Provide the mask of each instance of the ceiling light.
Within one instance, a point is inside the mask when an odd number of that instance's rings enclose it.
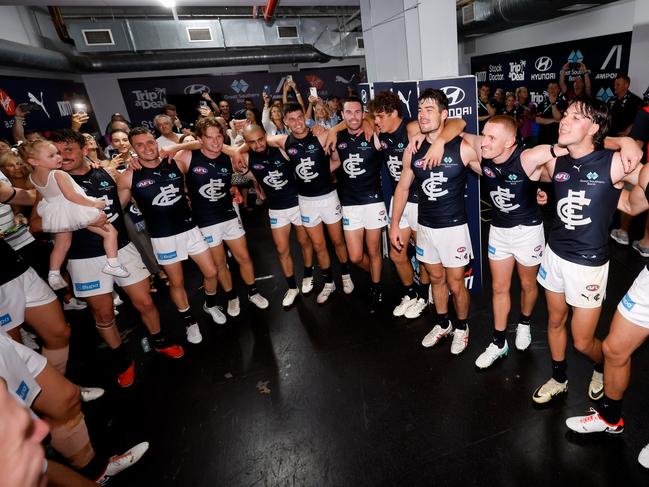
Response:
[[[572,5],[558,9],[559,11],[574,12],[583,10],[601,5],[598,3],[577,3]]]
[[[174,0],[161,0],[163,7],[170,8],[174,8],[176,5],[176,1]]]

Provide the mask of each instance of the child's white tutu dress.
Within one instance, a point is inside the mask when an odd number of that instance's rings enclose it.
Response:
[[[40,192],[43,198],[39,203],[37,207],[37,212],[41,216],[43,231],[55,233],[60,232],[72,231],[84,228],[97,220],[102,210],[92,207],[83,206],[72,202],[63,195],[54,177],[55,173],[61,173],[66,177],[70,179],[75,191],[91,199],[97,200],[97,198],[88,197],[80,186],[65,172],[58,170],[53,170],[49,173],[47,182],[45,186],[40,186],[34,182],[30,175],[30,179],[35,188]]]

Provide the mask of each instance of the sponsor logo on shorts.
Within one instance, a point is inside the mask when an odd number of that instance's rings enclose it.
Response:
[[[154,184],[154,181],[150,179],[146,179],[137,183],[136,186],[138,188],[144,188],[150,186]]]
[[[536,252],[538,252],[542,250],[542,246],[540,245],[539,245],[535,247],[534,250]]]
[[[159,253],[156,254],[159,260],[169,260],[173,259],[177,257],[177,252],[175,251],[171,251],[173,252]]]
[[[30,389],[24,381],[21,381],[21,382],[16,391],[16,393],[21,399],[25,401],[26,400],[29,393]]]
[[[194,167],[192,170],[194,173],[204,175],[208,173],[208,172],[207,168],[201,167]]]
[[[385,210],[382,210],[379,212],[379,216],[383,216],[387,213],[386,212]]]
[[[98,289],[102,286],[100,286],[100,282],[101,281],[97,280],[96,281],[82,282],[74,283],[75,290],[78,291],[88,291]]]
[[[310,217],[302,215],[301,217],[301,221],[304,223],[309,223],[310,221]]]
[[[483,169],[484,176],[485,175],[490,178],[495,178],[496,176],[496,175],[490,168],[486,167],[485,167]]]
[[[289,155],[296,155],[298,152],[298,150],[294,148],[289,148],[291,149],[287,149],[289,150],[287,151]]]
[[[12,319],[10,314],[8,312],[7,314],[0,316],[0,326],[4,326],[12,322]]]
[[[343,217],[343,225],[345,226],[349,226],[350,224],[349,219],[345,217]]]
[[[600,286],[596,284],[586,285],[586,290],[594,292],[595,291],[599,290]]]
[[[420,256],[424,256],[424,249],[418,246],[416,248],[416,254]]]
[[[278,223],[278,219],[273,217],[271,217],[270,220],[270,224],[273,225]]]
[[[570,179],[570,175],[568,173],[564,172],[559,172],[561,173],[556,174],[554,178],[556,182],[565,182],[569,180]]]
[[[547,273],[546,269],[542,266],[540,266],[539,271],[539,275],[541,278],[542,279],[546,279],[547,277]]]
[[[461,247],[457,249],[457,251],[458,253],[462,253],[466,251],[466,247]]]
[[[636,304],[631,298],[628,293],[622,298],[621,303],[624,308],[630,311],[635,305]]]
[[[488,248],[488,253],[494,255],[496,254],[496,248],[493,246],[489,245]]]
[[[204,241],[209,244],[210,243],[212,243],[214,239],[213,240],[213,236],[209,235],[205,236],[204,237]],[[174,253],[175,255],[175,252]]]

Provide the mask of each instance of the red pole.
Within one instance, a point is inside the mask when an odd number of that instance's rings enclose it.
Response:
[[[275,9],[276,9],[278,2],[278,0],[268,0],[267,4],[264,9],[264,20],[268,23],[270,22],[273,17]]]

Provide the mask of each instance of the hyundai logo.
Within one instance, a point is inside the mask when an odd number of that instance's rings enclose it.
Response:
[[[188,95],[191,95],[200,94],[204,92],[210,93],[210,88],[207,86],[203,84],[191,84],[193,85],[186,86],[184,89],[184,93]]]
[[[464,90],[458,87],[452,86],[445,87],[441,87],[441,91],[443,91],[447,97],[449,102],[449,107],[454,106],[460,103],[464,100],[465,96]]]
[[[361,100],[363,104],[366,104],[368,100],[367,99],[367,93],[365,89],[362,89],[361,92]]]
[[[537,59],[535,63],[535,67],[537,71],[542,72],[548,71],[552,66],[552,59],[546,56],[542,56]]]

